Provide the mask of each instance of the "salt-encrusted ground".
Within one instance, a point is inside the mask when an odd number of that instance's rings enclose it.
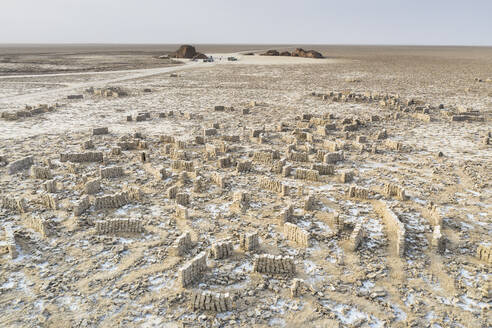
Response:
[[[10,327],[111,326],[253,326],[470,327],[490,327],[490,265],[475,256],[478,244],[490,245],[492,228],[491,147],[483,143],[483,136],[490,132],[492,83],[474,81],[492,76],[490,49],[360,48],[326,48],[324,53],[337,59],[315,60],[239,56],[239,62],[186,65],[184,69],[153,68],[147,71],[0,78],[0,111],[16,110],[39,103],[60,104],[54,111],[12,121],[0,120],[1,154],[9,163],[32,154],[36,165],[45,166],[44,159],[51,159],[53,179],[58,182],[58,210],[49,210],[40,201],[43,180],[31,178],[27,169],[10,176],[6,167],[0,167],[0,189],[2,197],[25,198],[29,207],[21,214],[6,208],[0,209],[1,226],[11,222],[15,232],[18,257],[12,260],[7,253],[0,256],[0,325]],[[217,158],[229,155],[234,160],[252,160],[253,152],[277,150],[283,158],[293,140],[297,140],[296,151],[303,152],[307,144],[315,150],[324,149],[324,140],[339,140],[345,144],[345,159],[335,164],[335,175],[322,176],[321,181],[312,182],[271,172],[271,164],[254,163],[252,172],[236,173],[234,168],[217,168]],[[124,167],[125,176],[101,180],[101,190],[91,198],[117,193],[129,186],[141,188],[143,198],[113,210],[89,209],[79,217],[74,217],[72,207],[84,194],[84,181],[99,176],[99,168],[114,165]],[[258,231],[261,246],[257,252],[293,256],[297,264],[294,276],[253,273],[254,253],[239,249],[239,234]],[[310,95],[314,92],[328,94],[332,91],[400,95],[401,100],[416,99],[429,106],[430,123],[415,118],[416,104],[403,111],[381,107],[377,101],[333,101]],[[233,256],[219,260],[208,258],[208,270],[187,289],[179,287],[178,270],[196,255],[223,238],[230,238],[236,247]],[[185,182],[170,167],[174,156],[166,151],[161,135],[172,136],[189,144],[177,156],[186,156],[206,182],[202,191],[193,191],[194,173]],[[219,313],[189,309],[190,290],[228,292],[233,296],[236,310]],[[394,236],[374,208],[374,199],[384,199],[406,228],[404,258],[396,257]],[[132,217],[143,221],[144,232],[137,234],[96,235],[93,221]],[[310,245],[306,248],[287,240],[277,217],[290,204],[294,205],[293,223],[310,233]],[[432,224],[426,214],[431,201],[443,216],[442,233],[448,241],[445,252],[440,254],[431,246]],[[222,136],[238,135],[241,142],[226,142],[229,153],[205,156],[205,147],[194,140],[218,122],[217,136],[205,137],[206,144],[218,144]],[[105,162],[76,164],[75,171],[60,161],[60,152],[103,151]],[[174,185],[191,197],[188,220],[175,217],[175,200],[169,199],[166,190]],[[121,156],[110,153],[123,136],[131,138],[140,131],[148,149],[122,151]],[[479,110],[484,122],[452,122],[447,112],[456,110],[461,105]],[[172,256],[170,249],[176,237],[189,230],[194,246],[182,257]],[[148,153],[152,167],[163,166],[171,177],[159,181],[147,173],[139,157],[142,151]],[[84,92],[89,87],[122,87],[130,96],[115,98],[102,97]],[[25,224],[30,216],[50,218],[51,235],[45,238]],[[291,188],[287,196],[258,187],[260,178],[265,176],[279,180]],[[244,214],[231,214],[234,192],[241,190],[249,194],[249,206]],[[355,253],[347,248],[351,228],[361,221],[365,236]],[[393,183],[404,188],[409,199],[403,201],[384,195],[383,184]],[[347,198],[346,191],[351,184],[371,189],[371,200]],[[389,139],[402,143],[403,150],[392,150],[374,136],[385,128]],[[292,298],[289,288],[294,277],[303,279],[307,287],[301,295]],[[379,151],[359,151],[356,136],[365,136]],[[361,123],[355,132],[342,132],[345,118],[357,118]],[[125,117],[147,111],[151,118],[143,122],[127,122]],[[335,122],[337,129],[324,136],[317,134],[318,126]],[[310,162],[285,161],[294,168],[308,168],[316,161],[311,151]],[[223,189],[209,181],[215,171],[227,178]],[[337,235],[333,215],[337,212],[348,228]],[[354,173],[353,182],[341,183],[337,176],[348,169]],[[313,210],[303,211],[304,199],[310,194],[316,198]],[[109,135],[91,136],[94,127],[109,127]],[[249,135],[252,129],[263,129],[263,143]],[[81,144],[91,138],[95,149],[81,150]],[[313,133],[314,141],[304,142],[302,132]],[[66,100],[68,94],[84,94],[84,99]],[[233,106],[234,110],[214,111],[216,105]],[[301,116],[308,113],[324,121],[319,123]],[[276,130],[282,121],[289,127],[285,133]],[[169,76],[175,69],[178,77]]]

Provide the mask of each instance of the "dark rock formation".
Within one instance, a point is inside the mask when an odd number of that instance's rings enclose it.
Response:
[[[291,56],[295,57],[316,58],[324,58],[322,54],[314,50],[307,50],[307,51],[301,48],[297,48],[296,50],[291,53],[287,51],[284,51],[280,53],[276,50],[272,49],[273,50],[269,50],[265,53],[264,53],[260,55],[267,56]]]
[[[269,50],[265,53],[261,55],[265,56],[279,56],[279,52],[276,50]]]
[[[197,52],[195,56],[194,55],[193,59],[208,59],[208,58],[205,54],[198,52]]]
[[[305,57],[310,58],[324,58],[324,56],[320,53],[314,50],[308,50],[306,53]]]
[[[192,59],[195,55],[196,57],[197,53],[194,47],[190,45],[183,45],[176,51],[175,56],[175,58],[185,58]]]
[[[320,53],[314,50],[310,50],[306,51],[305,50],[301,48],[297,48],[296,50],[292,52],[292,56],[298,57],[315,58],[323,58],[323,55]]]

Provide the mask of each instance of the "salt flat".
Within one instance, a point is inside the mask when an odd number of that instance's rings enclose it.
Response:
[[[40,58],[39,50],[0,50],[0,58],[10,57],[9,67],[0,65],[0,108],[0,151],[0,250],[0,325],[9,327],[44,326],[237,326],[490,327],[490,255],[492,223],[491,151],[492,57],[490,48],[454,47],[405,47],[307,46],[323,53],[323,59],[258,55],[269,49],[294,49],[290,46],[204,46],[197,49],[216,58],[213,63],[155,58],[175,48],[104,49],[81,56],[79,47],[64,57],[58,47]]]

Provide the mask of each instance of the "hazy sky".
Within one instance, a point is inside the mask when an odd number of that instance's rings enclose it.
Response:
[[[128,0],[0,0],[0,43],[220,43],[375,44],[437,44],[492,45],[492,0],[284,0]]]

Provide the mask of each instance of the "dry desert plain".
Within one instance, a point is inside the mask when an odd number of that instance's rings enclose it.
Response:
[[[492,47],[302,46],[323,53],[323,59],[258,55],[269,49],[295,49],[288,45],[199,45],[196,49],[215,58],[212,63],[158,57],[176,50],[179,45],[147,46],[1,46],[0,52],[0,327],[491,327],[492,155],[490,143],[492,103]]]

